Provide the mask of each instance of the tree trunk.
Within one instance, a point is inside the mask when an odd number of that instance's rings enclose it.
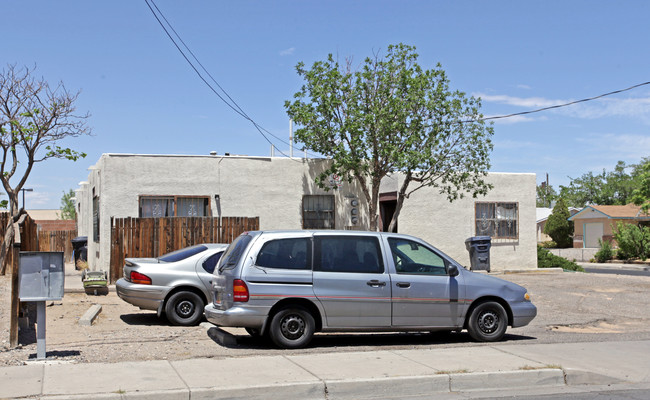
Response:
[[[406,191],[410,183],[412,175],[409,173],[407,173],[398,194],[396,206],[390,223],[388,228],[388,232],[395,232],[396,234],[396,229],[398,218],[400,214],[404,201],[406,197]]]

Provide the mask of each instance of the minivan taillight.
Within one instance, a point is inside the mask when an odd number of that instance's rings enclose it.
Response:
[[[233,300],[236,302],[247,302],[249,299],[249,294],[247,286],[244,281],[236,278],[233,282]]]
[[[132,271],[130,275],[130,279],[132,283],[150,285],[152,284],[151,278],[145,275],[135,271]]]

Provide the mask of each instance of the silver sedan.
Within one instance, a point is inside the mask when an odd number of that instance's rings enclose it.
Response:
[[[228,244],[200,244],[172,252],[157,258],[126,258],[123,270],[123,277],[116,282],[116,292],[121,299],[142,309],[156,310],[159,317],[164,313],[171,324],[176,325],[197,325],[202,318],[204,308],[210,298],[211,280],[215,277],[211,274]]]

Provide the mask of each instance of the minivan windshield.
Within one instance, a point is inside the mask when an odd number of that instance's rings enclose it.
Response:
[[[180,261],[207,250],[207,247],[204,245],[196,245],[189,247],[185,248],[168,253],[159,257],[158,260],[164,262],[173,262]]]
[[[231,269],[235,267],[239,261],[244,251],[252,239],[250,235],[246,234],[242,234],[231,243],[222,257],[221,261],[219,265],[219,273],[225,269]]]

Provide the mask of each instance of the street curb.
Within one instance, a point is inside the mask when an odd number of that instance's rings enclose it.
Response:
[[[538,274],[559,274],[565,271],[561,268],[537,268],[536,269],[532,269],[510,270],[506,270],[502,271],[504,275],[513,274],[531,274],[529,275]]]
[[[91,326],[94,321],[102,310],[102,306],[98,304],[94,304],[89,308],[79,320],[78,323],[81,326]]]
[[[570,386],[579,385],[606,385],[623,383],[622,380],[609,376],[588,371],[570,368],[565,368],[564,371],[566,384]]]
[[[382,399],[395,398],[397,393],[402,397],[418,397],[449,393],[546,387],[547,388],[586,385],[609,385],[623,382],[612,377],[577,369],[544,368],[536,370],[528,370],[443,374],[363,379],[335,380],[325,380],[314,382],[301,382],[254,387],[229,388],[207,387],[141,391],[125,391],[106,393],[90,393],[74,395],[53,394],[38,396],[42,400],[85,399],[92,398],[96,400],[152,400],[181,399],[196,400],[245,398],[249,400],[264,400],[269,398],[298,399],[321,399],[325,400],[344,399]]]

